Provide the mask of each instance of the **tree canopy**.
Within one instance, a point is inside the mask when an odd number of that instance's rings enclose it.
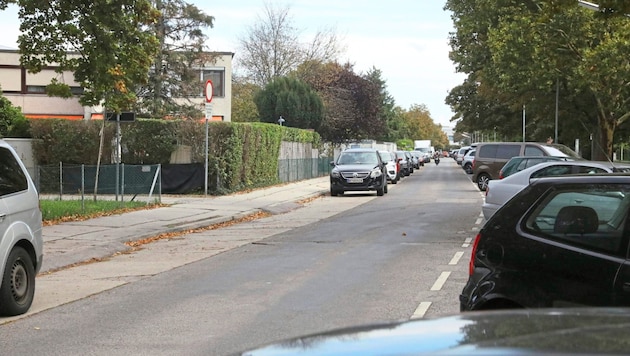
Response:
[[[257,93],[254,99],[259,113],[261,122],[277,123],[281,116],[285,121],[287,126],[308,129],[318,130],[322,119],[323,104],[319,96],[310,86],[296,78],[292,77],[279,77],[270,82],[265,88]]]
[[[452,58],[457,64],[458,71],[468,74],[466,81],[452,90],[446,100],[457,113],[455,119],[461,119],[458,128],[466,130],[499,128],[506,136],[517,136],[520,129],[521,113],[526,107],[528,139],[540,140],[552,135],[554,129],[555,93],[559,92],[560,140],[570,144],[576,137],[586,142],[592,134],[594,140],[593,159],[604,159],[612,156],[614,131],[630,117],[630,89],[627,84],[630,77],[630,61],[625,54],[630,48],[630,18],[616,15],[627,10],[626,2],[602,1],[601,12],[592,11],[568,0],[544,0],[521,2],[505,1],[448,0],[445,8],[452,11],[456,31],[451,36]]]
[[[129,108],[137,100],[133,89],[136,85],[147,82],[147,74],[159,44],[149,27],[159,19],[159,14],[147,0],[97,0],[86,2],[80,2],[65,0],[18,0],[21,35],[18,40],[22,63],[30,72],[39,72],[44,66],[55,64],[59,66],[58,71],[71,70],[74,74],[74,78],[85,90],[80,99],[82,104],[88,106],[100,104],[104,98],[108,110],[119,111]],[[61,79],[54,79],[47,89],[50,94],[62,96],[70,96],[70,86]]]

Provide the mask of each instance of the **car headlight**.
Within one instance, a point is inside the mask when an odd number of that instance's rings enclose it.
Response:
[[[331,177],[335,178],[339,178],[340,176],[340,175],[339,171],[334,170],[332,171],[331,172]]]
[[[380,168],[375,168],[371,171],[370,176],[372,178],[376,178],[382,175],[382,172]]]

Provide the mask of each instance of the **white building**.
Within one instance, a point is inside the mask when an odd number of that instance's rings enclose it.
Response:
[[[35,119],[60,118],[78,120],[103,119],[102,107],[83,107],[79,102],[79,98],[84,89],[74,79],[72,72],[57,73],[54,65],[44,67],[40,73],[30,73],[20,65],[20,55],[17,50],[0,48],[0,87],[5,97],[15,106],[19,106],[26,117]],[[188,100],[198,104],[201,111],[205,111],[205,98],[203,90],[206,80],[209,79],[213,81],[212,121],[231,121],[232,71],[233,52],[216,52],[215,60],[199,69],[200,88],[199,95],[191,98],[183,98],[179,100]],[[46,87],[52,79],[56,79],[60,82],[69,84],[75,97],[66,99],[57,97],[49,97],[45,92]]]

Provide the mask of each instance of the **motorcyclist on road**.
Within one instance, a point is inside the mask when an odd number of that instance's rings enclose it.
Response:
[[[437,166],[440,162],[440,156],[439,152],[436,151],[434,155],[434,161],[436,165]]]

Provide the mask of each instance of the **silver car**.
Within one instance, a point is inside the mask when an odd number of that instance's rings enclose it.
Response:
[[[590,174],[620,172],[630,172],[630,165],[624,164],[618,164],[611,162],[585,161],[553,161],[549,162],[544,162],[525,169],[500,180],[491,180],[487,186],[485,200],[482,206],[483,215],[487,221],[498,209],[519,192],[529,185],[531,181],[542,177],[575,174]]]
[[[0,139],[0,316],[12,316],[22,314],[28,311],[33,301],[35,288],[35,277],[41,268],[43,253],[42,224],[42,217],[39,205],[39,197],[32,180],[24,165],[15,151],[9,144]]]

